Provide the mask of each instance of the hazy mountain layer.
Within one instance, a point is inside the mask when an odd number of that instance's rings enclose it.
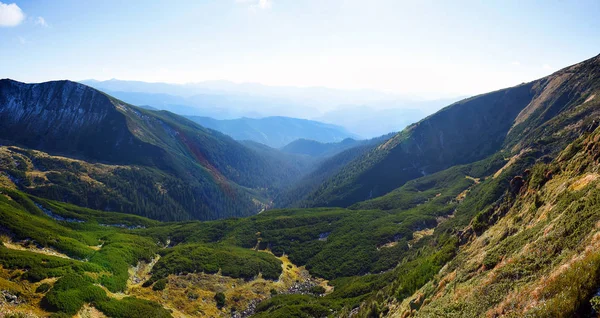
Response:
[[[350,133],[340,126],[331,125],[309,120],[284,117],[268,117],[256,119],[250,118],[243,118],[227,120],[218,120],[208,117],[192,116],[188,116],[189,119],[205,127],[219,131],[232,137],[237,140],[249,140],[261,143],[275,148],[279,148],[299,139],[308,139],[325,143],[342,141],[347,138],[356,137],[354,134]]]

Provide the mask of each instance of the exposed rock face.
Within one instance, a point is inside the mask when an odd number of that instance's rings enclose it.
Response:
[[[0,138],[29,147],[52,152],[71,154],[97,160],[120,163],[134,161],[134,153],[143,154],[156,148],[135,138],[127,127],[127,119],[105,94],[84,85],[68,81],[59,81],[36,84],[26,84],[6,79],[0,81],[0,122],[3,126],[0,132]]]

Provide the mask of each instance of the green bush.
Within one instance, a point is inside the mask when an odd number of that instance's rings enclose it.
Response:
[[[47,283],[44,283],[42,284],[36,288],[36,293],[45,293],[50,290],[51,286],[51,285]]]
[[[155,291],[161,291],[165,289],[167,284],[167,279],[158,279],[154,284],[152,288]]]
[[[127,297],[120,300],[112,299],[101,301],[96,303],[97,308],[109,317],[118,318],[167,318],[172,317],[169,311],[165,309],[158,303],[132,297]]]
[[[104,301],[108,300],[106,293],[102,288],[93,285],[91,281],[87,278],[76,274],[68,274],[57,281],[51,290],[44,297],[45,302],[52,311],[57,311],[68,314],[73,315],[77,313],[85,303]]]
[[[169,274],[190,273],[195,272],[216,273],[220,270],[222,275],[237,278],[252,279],[260,273],[264,278],[273,280],[278,279],[282,271],[281,265],[281,261],[269,254],[232,246],[209,244],[182,244],[170,249],[162,251],[162,256],[153,269],[153,275],[150,281],[155,281],[162,278],[166,278]]]
[[[309,292],[313,294],[320,295],[324,294],[326,292],[325,288],[319,285],[315,285],[317,286],[312,286],[309,290]]]
[[[219,292],[215,294],[214,299],[216,302],[217,307],[220,308],[224,307],[226,302],[226,298],[224,294],[225,293]]]
[[[600,296],[595,296],[591,298],[590,303],[593,309],[596,313],[600,313]]]

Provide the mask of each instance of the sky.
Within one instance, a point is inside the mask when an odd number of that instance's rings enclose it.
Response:
[[[53,1],[0,0],[0,77],[30,82],[64,79],[76,80],[91,79],[105,80],[112,78],[153,82],[184,83],[218,80],[258,83],[279,86],[317,86],[346,89],[369,89],[398,94],[426,97],[444,97],[472,95],[515,85],[547,75],[561,68],[600,54],[600,0],[558,1],[554,0],[534,1],[413,1],[391,0],[201,0],[179,1],[106,0],[100,1],[58,0]]]

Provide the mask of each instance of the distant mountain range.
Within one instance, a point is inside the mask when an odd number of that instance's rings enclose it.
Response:
[[[409,96],[394,95],[368,90],[344,90],[314,87],[305,88],[293,87],[275,87],[257,84],[238,84],[225,81],[219,81],[185,84],[150,83],[134,81],[113,80],[106,81],[86,80],[80,82],[105,92],[130,104],[163,110],[167,110],[180,115],[210,117],[217,119],[259,118],[279,116],[308,119],[340,126],[362,138],[369,138],[400,130],[460,98],[427,100]]]
[[[269,117],[257,119],[249,118],[243,118],[227,120],[218,120],[210,117],[188,116],[189,119],[205,127],[219,131],[232,137],[237,140],[249,140],[261,143],[275,148],[279,148],[299,139],[308,139],[324,143],[341,141],[347,138],[357,138],[357,136],[347,131],[342,127],[309,120],[285,117]]]
[[[356,140],[351,138],[347,138],[339,142],[326,143],[308,139],[297,139],[280,149],[284,152],[289,153],[306,155],[314,157],[329,157],[350,148],[359,146],[360,145],[369,142],[365,140]]]

